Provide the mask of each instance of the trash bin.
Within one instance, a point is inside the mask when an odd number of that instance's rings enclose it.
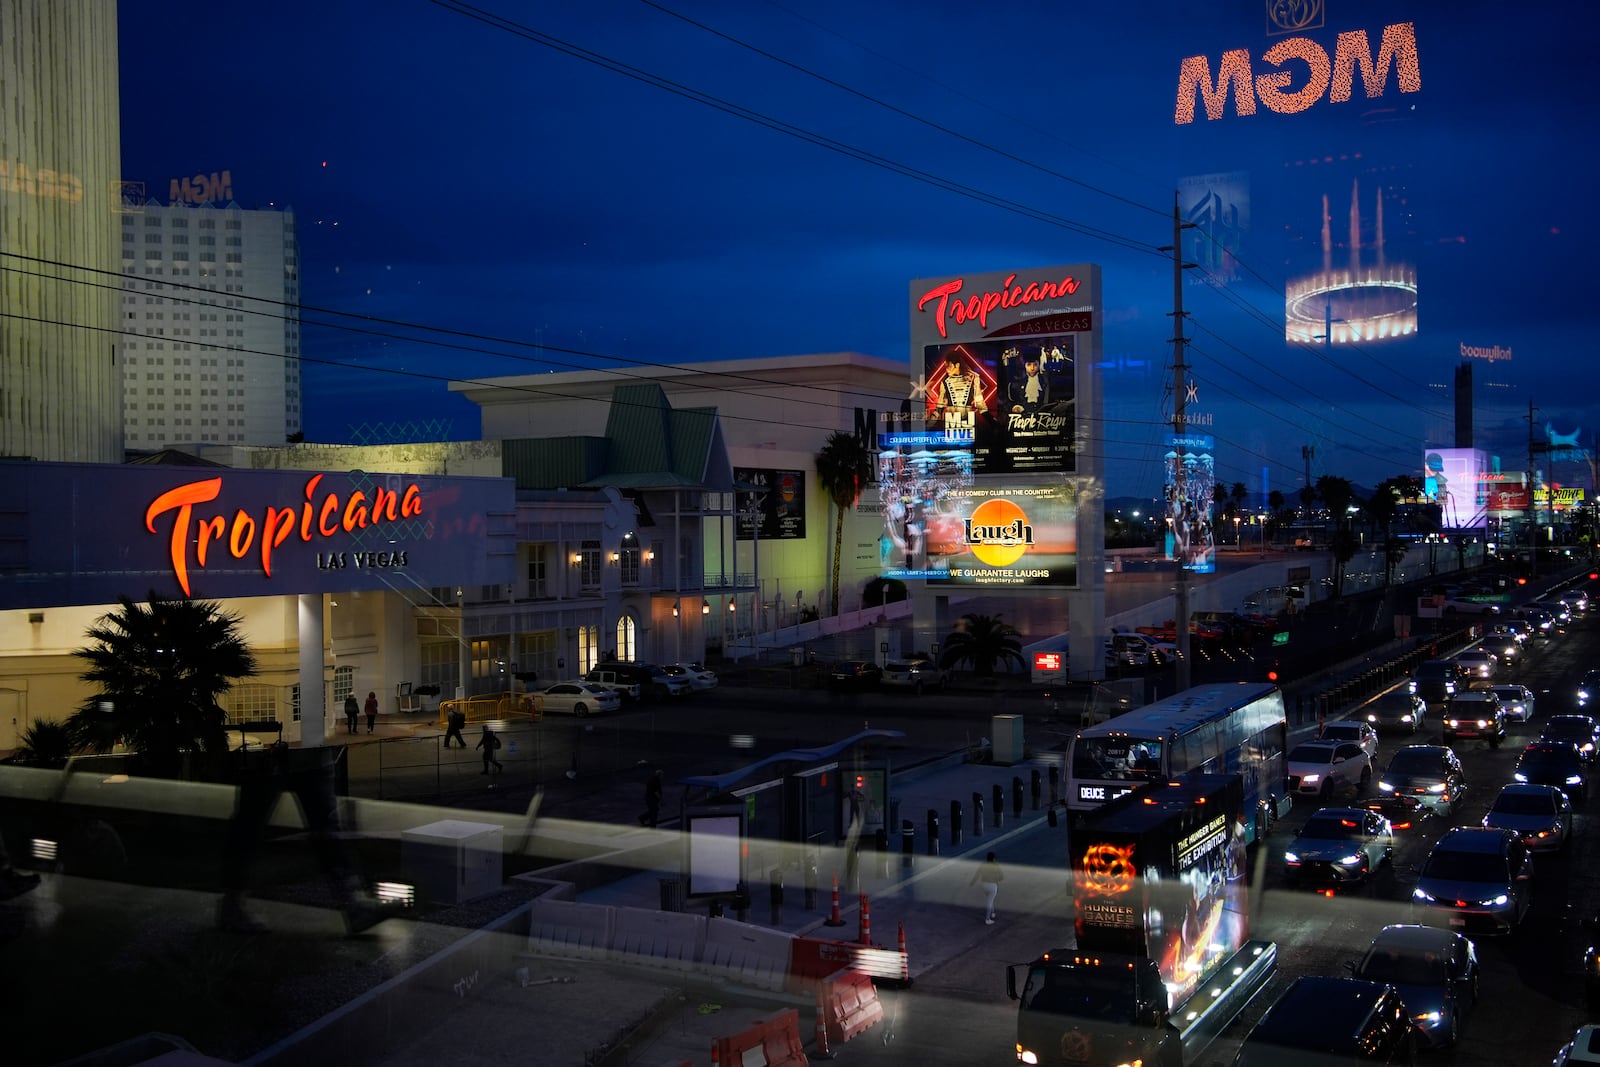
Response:
[[[660,909],[665,912],[682,912],[684,908],[684,901],[683,884],[680,878],[664,878],[658,879],[659,887]]]

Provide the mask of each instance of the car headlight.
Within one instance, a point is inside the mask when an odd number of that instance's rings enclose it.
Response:
[[[1527,774],[1520,772],[1515,772],[1513,776],[1515,781],[1525,783],[1528,781]]]
[[[1407,713],[1402,715],[1400,721],[1404,723],[1409,723],[1413,721],[1413,714]]]
[[[1374,723],[1374,724],[1378,722],[1378,716],[1375,714],[1369,714],[1368,719],[1369,723]]]
[[[1419,886],[1414,888],[1413,895],[1414,899],[1426,902],[1433,902],[1436,898]]]
[[[1566,778],[1566,784],[1571,785],[1577,785],[1582,784],[1583,780],[1582,776],[1578,775],[1571,775]]]
[[[1318,774],[1308,774],[1303,776],[1302,780],[1302,784],[1312,784],[1320,781],[1321,776]]]
[[[1593,742],[1583,744],[1582,751],[1587,752],[1594,752],[1595,746]]]
[[[1506,894],[1499,894],[1489,902],[1497,906],[1505,906],[1509,901],[1509,896]]]
[[[1409,692],[1415,694],[1418,689],[1418,684],[1414,681],[1410,681],[1408,685]]]
[[[1017,1044],[1017,1059],[1024,1064],[1035,1065],[1039,1063],[1038,1054]]]
[[[1444,793],[1447,787],[1446,783],[1436,783],[1428,787],[1428,791],[1432,793]]]
[[[1359,864],[1362,859],[1361,855],[1357,854],[1342,857],[1339,863],[1343,866],[1351,866]]]
[[[1378,786],[1379,790],[1383,792],[1394,792],[1396,786],[1386,781],[1379,781]]]
[[[1291,852],[1286,852],[1284,857],[1287,864],[1298,864],[1300,860],[1297,853]]]
[[[1488,720],[1481,719],[1477,721],[1477,726],[1481,729],[1487,728],[1490,724]]]
[[[1452,718],[1446,720],[1446,725],[1453,729],[1459,725],[1459,720]]]
[[[1431,1011],[1418,1014],[1414,1016],[1414,1022],[1420,1025],[1435,1025],[1439,1023],[1442,1017],[1440,1012],[1436,1011]]]

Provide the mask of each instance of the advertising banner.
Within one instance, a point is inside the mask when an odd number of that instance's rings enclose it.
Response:
[[[1077,512],[1074,494],[1060,485],[992,487],[954,484],[944,489],[930,506],[926,499],[896,506],[909,520],[887,512],[884,538],[885,577],[934,579],[964,585],[1051,586],[1068,588],[1077,584]],[[906,532],[898,538],[893,532],[897,523]]]
[[[735,482],[756,488],[737,490],[737,539],[742,541],[800,539],[805,538],[805,471],[764,468],[735,468],[733,472]]]
[[[972,448],[976,474],[1076,473],[1078,442],[1076,412],[1079,369],[1095,357],[1099,298],[1093,267],[1075,266],[914,281],[911,287],[911,337],[914,373],[922,374],[923,415],[927,431],[941,434],[945,443]]]
[[[1481,449],[1442,448],[1425,450],[1423,475],[1425,496],[1440,507],[1442,530],[1482,529],[1486,525],[1489,487],[1487,454]]]
[[[1184,569],[1197,573],[1209,573],[1215,570],[1215,533],[1211,516],[1215,483],[1214,468],[1214,438],[1209,435],[1195,434],[1168,434],[1167,439],[1165,490],[1166,509],[1164,538],[1166,559],[1178,561]]]
[[[112,603],[123,594],[141,601],[151,594],[209,599],[382,589],[424,590],[444,586],[505,584],[516,580],[515,487],[511,479],[142,465],[20,463],[0,463],[0,608]]]

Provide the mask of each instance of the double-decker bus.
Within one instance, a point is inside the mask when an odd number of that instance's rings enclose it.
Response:
[[[1287,813],[1290,803],[1285,758],[1287,727],[1282,691],[1270,684],[1240,682],[1199,686],[1078,731],[1068,754],[1066,805],[1073,820],[1147,781],[1172,778],[1190,771],[1240,775],[1245,786],[1243,812],[1249,841],[1256,841],[1276,819]]]

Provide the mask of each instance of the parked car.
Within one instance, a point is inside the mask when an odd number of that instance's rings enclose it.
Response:
[[[1359,808],[1330,807],[1321,809],[1311,816],[1287,847],[1284,858],[1286,873],[1306,885],[1343,884],[1364,881],[1384,863],[1392,859],[1394,848],[1393,830],[1389,819],[1376,812]]]
[[[1420,1036],[1429,1047],[1440,1047],[1457,1043],[1463,1023],[1477,1004],[1479,989],[1479,967],[1474,944],[1460,933],[1421,925],[1395,924],[1384,927],[1373,940],[1360,961],[1350,965],[1353,976],[1361,980],[1392,985],[1400,995]]]
[[[1329,797],[1342,785],[1358,791],[1372,778],[1371,759],[1358,743],[1344,741],[1308,741],[1295,746],[1287,755],[1287,769],[1290,792]]]
[[[569,714],[582,717],[595,713],[619,710],[623,700],[617,692],[591,683],[576,681],[566,681],[553,684],[537,692],[540,709],[547,714]]]
[[[1427,660],[1417,666],[1409,683],[1409,691],[1430,704],[1445,704],[1453,697],[1458,688],[1465,688],[1466,683],[1461,666],[1452,660]]]
[[[1304,976],[1297,978],[1272,1005],[1243,1042],[1234,1061],[1235,1067],[1281,1067],[1285,1064],[1328,1064],[1354,1061],[1387,1064],[1414,1064],[1418,1037],[1406,1005],[1394,985],[1347,978]]]
[[[1491,686],[1490,690],[1498,697],[1509,721],[1525,723],[1531,720],[1535,713],[1535,697],[1527,687],[1512,683],[1504,683]]]
[[[1470,682],[1492,681],[1498,672],[1499,662],[1493,653],[1480,648],[1463,651],[1454,657],[1457,663],[1463,667]]]
[[[1537,741],[1525,747],[1514,769],[1513,778],[1516,782],[1552,786],[1560,789],[1573,804],[1582,805],[1586,799],[1589,765],[1575,744],[1565,741]]]
[[[1112,634],[1110,641],[1110,661],[1121,666],[1138,668],[1147,667],[1159,667],[1178,659],[1178,646],[1170,641],[1161,641],[1142,633],[1120,631]]]
[[[880,682],[881,686],[908,689],[919,695],[927,688],[943,688],[946,682],[946,672],[931,660],[923,658],[912,658],[888,662],[884,668]]]
[[[1600,1025],[1587,1024],[1578,1028],[1573,1038],[1558,1051],[1552,1063],[1552,1067],[1576,1067],[1580,1065],[1600,1064]]]
[[[1492,747],[1499,747],[1507,734],[1506,716],[1497,696],[1489,690],[1473,690],[1463,692],[1459,690],[1450,701],[1443,715],[1443,739],[1446,743],[1465,738],[1483,739]]]
[[[1565,793],[1554,786],[1533,784],[1510,784],[1503,787],[1481,822],[1483,826],[1495,829],[1508,829],[1518,833],[1527,847],[1536,851],[1562,850],[1569,843],[1572,826],[1572,806]]]
[[[655,664],[630,661],[607,661],[599,664],[586,675],[584,679],[609,688],[638,687],[636,697],[657,699],[686,697],[692,690],[687,678],[670,676]]]
[[[1425,722],[1426,703],[1414,693],[1402,688],[1393,690],[1379,697],[1364,709],[1367,722],[1378,732],[1414,734]]]
[[[613,667],[597,667],[592,669],[582,677],[585,682],[617,693],[621,699],[639,701],[644,688],[632,672],[617,669]]]
[[[704,691],[717,688],[719,681],[716,673],[698,663],[687,663],[685,664],[671,664],[663,667],[663,671],[671,676],[685,678],[689,683],[692,691]]]
[[[876,687],[881,680],[883,672],[877,664],[865,661],[840,661],[833,664],[830,669],[829,680],[830,687],[837,689],[862,689]]]
[[[1554,715],[1546,720],[1540,734],[1539,741],[1565,741],[1576,745],[1585,760],[1592,763],[1600,751],[1600,721],[1587,714]]]
[[[1520,925],[1531,906],[1533,870],[1531,854],[1516,831],[1498,829],[1457,827],[1446,831],[1429,853],[1413,893],[1414,902],[1422,908],[1443,915],[1449,926],[1466,932],[1509,933]]]
[[[1344,720],[1324,724],[1318,740],[1349,741],[1358,744],[1372,761],[1376,757],[1379,743],[1376,731],[1369,723],[1358,720]]]
[[[1442,745],[1412,745],[1402,748],[1393,755],[1377,782],[1380,800],[1392,802],[1391,816],[1398,824],[1401,813],[1414,812],[1442,815],[1452,814],[1467,785],[1460,759],[1450,747]]]

